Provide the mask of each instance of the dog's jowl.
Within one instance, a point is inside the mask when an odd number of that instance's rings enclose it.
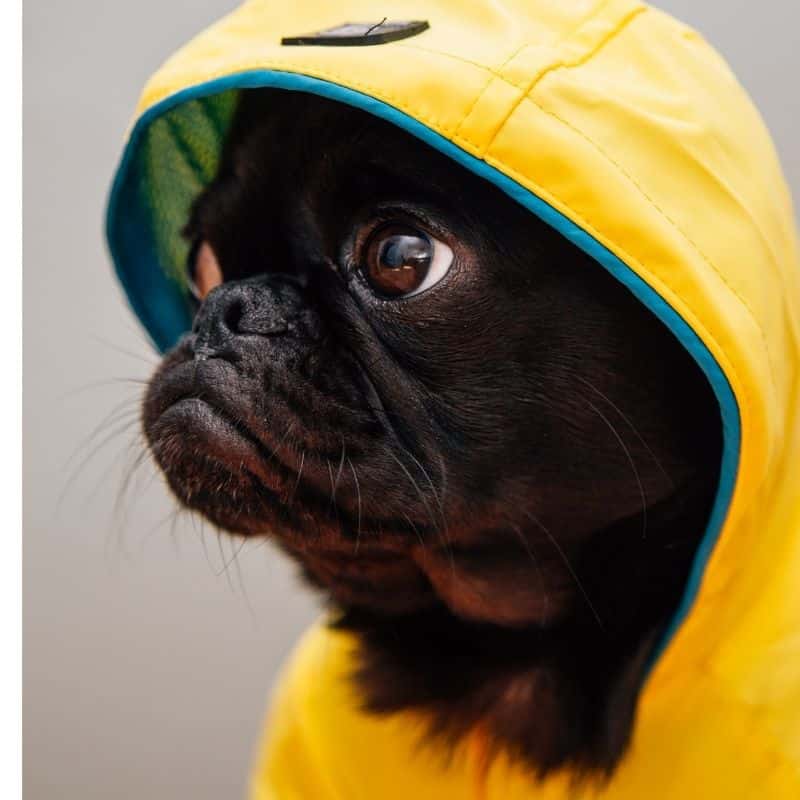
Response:
[[[184,84],[181,58],[217,57],[261,20],[256,3],[168,66],[134,134],[111,201],[109,232],[112,251],[134,306],[166,355],[147,388],[141,416],[148,446],[176,499],[226,532],[268,539],[294,558],[327,609],[279,692],[258,797],[474,797],[510,798],[498,764],[507,764],[532,794],[568,775],[560,799],[575,791],[609,791],[608,798],[689,797],[698,777],[682,739],[702,751],[713,714],[729,722],[714,753],[739,754],[740,706],[719,699],[747,676],[750,698],[772,698],[774,689],[743,643],[757,640],[755,620],[769,619],[775,658],[791,649],[778,632],[794,630],[781,587],[790,585],[790,499],[798,488],[797,421],[789,410],[798,378],[781,365],[797,364],[798,277],[790,268],[790,217],[777,191],[756,224],[745,195],[774,165],[751,131],[743,148],[728,118],[743,132],[759,126],[750,105],[704,61],[684,72],[704,87],[698,116],[715,97],[735,92],[728,109],[701,124],[673,121],[667,101],[646,112],[647,98],[670,96],[643,52],[695,59],[664,39],[665,19],[641,8],[629,19],[600,3],[597,25],[583,30],[575,19],[555,38],[574,47],[528,76],[536,49],[520,40],[486,79],[471,83],[476,61],[458,49],[519,18],[519,37],[531,35],[529,5],[512,3],[507,17],[479,2],[494,24],[470,15],[419,23],[411,37],[332,45],[301,39],[248,72],[236,60]],[[309,11],[275,38],[331,27]],[[668,770],[675,794],[641,777],[664,773],[660,742],[675,763]],[[610,45],[609,30],[626,42],[628,26],[648,44]],[[742,509],[762,492],[763,525]],[[421,752],[435,755],[426,778],[414,779]],[[324,765],[340,765],[348,788],[325,794],[338,780]],[[738,768],[760,776],[758,764],[745,756]],[[758,587],[770,587],[771,606],[763,606]],[[596,93],[613,84],[617,93],[605,102]],[[396,776],[382,783],[370,763]],[[711,675],[724,676],[725,691],[712,688]],[[367,93],[366,75],[385,87]]]

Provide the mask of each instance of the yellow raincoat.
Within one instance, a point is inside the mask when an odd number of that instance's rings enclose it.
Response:
[[[716,52],[692,29],[637,0],[361,0],[278,2],[251,0],[184,47],[147,84],[112,191],[107,220],[110,249],[131,303],[159,347],[167,348],[190,324],[183,268],[187,248],[178,234],[192,200],[212,176],[239,88],[269,86],[324,95],[390,120],[494,184],[593,256],[670,328],[705,372],[719,400],[724,428],[723,464],[716,503],[675,618],[663,635],[640,699],[632,745],[610,782],[602,787],[575,785],[559,774],[540,784],[502,758],[487,766],[477,733],[449,763],[433,748],[418,748],[419,720],[409,713],[379,719],[363,714],[345,676],[353,642],[319,625],[305,637],[277,689],[252,786],[253,800],[492,800],[586,798],[637,800],[657,798],[800,798],[800,267],[791,203],[769,135],[744,91]],[[394,42],[364,46],[281,45],[281,39],[354,22],[378,21],[427,20],[428,30]]]

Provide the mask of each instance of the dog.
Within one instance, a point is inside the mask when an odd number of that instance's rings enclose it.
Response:
[[[194,204],[184,232],[191,247],[187,269],[198,303],[192,329],[166,356],[148,385],[141,417],[149,448],[178,501],[226,531],[270,539],[293,557],[336,614],[333,625],[356,633],[360,651],[354,683],[366,709],[379,715],[412,709],[425,714],[431,737],[452,747],[478,725],[487,733],[493,752],[504,751],[541,777],[557,769],[611,775],[629,744],[639,692],[660,633],[677,605],[714,499],[721,451],[720,412],[706,379],[677,340],[631,293],[578,248],[502,192],[396,126],[343,104],[296,91],[243,90],[216,177]]]

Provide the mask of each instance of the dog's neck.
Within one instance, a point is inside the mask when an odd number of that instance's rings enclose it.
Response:
[[[690,490],[686,487],[647,512],[646,527],[640,514],[599,533],[581,560],[573,566],[585,602],[561,622],[548,628],[511,628],[461,620],[442,605],[437,611],[391,618],[352,608],[341,613],[334,626],[357,633],[360,643],[358,668],[354,677],[369,709],[375,712],[421,711],[429,717],[429,733],[439,746],[455,747],[473,731],[482,731],[492,753],[504,751],[540,776],[565,767],[574,775],[602,779],[611,774],[624,753],[631,734],[639,693],[664,629],[679,600],[713,494],[714,480],[698,481]]]

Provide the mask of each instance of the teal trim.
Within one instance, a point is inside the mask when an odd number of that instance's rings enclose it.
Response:
[[[178,285],[166,277],[157,260],[152,238],[144,222],[133,177],[135,160],[144,132],[153,120],[181,103],[234,89],[272,87],[324,96],[367,111],[400,127],[492,183],[586,252],[626,287],[670,329],[705,373],[719,402],[723,429],[723,448],[720,481],[709,522],[694,559],[681,601],[650,659],[653,666],[693,607],[707,563],[719,536],[730,503],[738,469],[741,433],[738,405],[728,381],[719,364],[694,331],[664,299],[606,247],[543,200],[495,168],[473,156],[407,114],[379,100],[343,86],[299,74],[267,70],[257,70],[223,77],[179,91],[147,110],[134,127],[116,175],[108,202],[106,233],[115,268],[132,307],[161,351],[170,348],[191,325],[188,303]]]

